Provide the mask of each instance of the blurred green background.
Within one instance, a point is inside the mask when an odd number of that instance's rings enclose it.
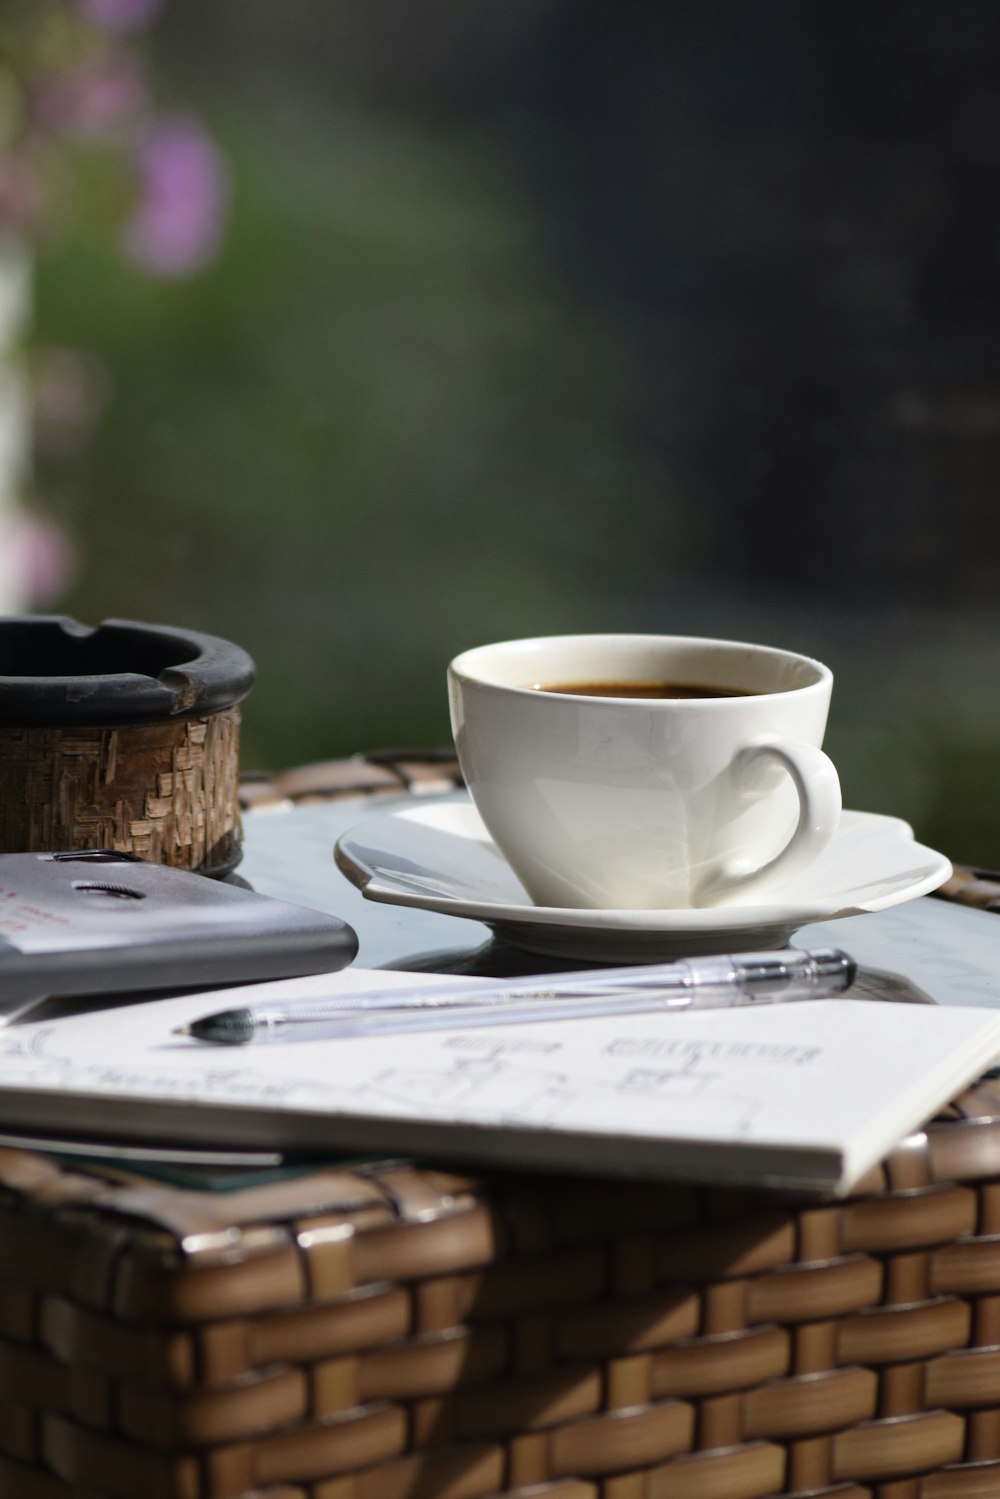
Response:
[[[269,129],[237,114],[213,112],[212,122],[236,172],[236,199],[225,255],[195,283],[167,286],[123,271],[111,248],[73,237],[39,271],[39,321],[44,333],[98,352],[113,377],[114,399],[94,443],[60,478],[60,510],[78,538],[86,561],[67,605],[89,618],[108,612],[186,621],[239,639],[259,661],[260,685],[245,722],[250,755],[273,764],[382,742],[441,738],[443,662],[463,645],[499,635],[555,629],[572,617],[587,621],[587,594],[612,582],[624,504],[650,484],[621,436],[622,358],[599,321],[574,305],[540,254],[528,212],[486,147],[334,120],[301,120],[295,129]]]
[[[35,334],[40,344],[87,349],[107,376],[107,408],[86,445],[39,454],[35,490],[78,549],[78,574],[52,608],[92,622],[115,615],[204,629],[240,641],[258,661],[258,683],[244,710],[244,765],[273,768],[377,746],[447,742],[444,664],[460,648],[492,639],[562,630],[637,629],[753,638],[822,656],[837,675],[827,746],[841,769],[846,805],[907,817],[922,839],[969,863],[1000,866],[1000,654],[995,496],[1000,474],[1000,353],[988,317],[1000,310],[1000,158],[987,142],[999,122],[1000,26],[987,5],[966,5],[959,25],[940,8],[886,4],[879,33],[821,3],[804,27],[797,7],[725,5],[710,27],[696,4],[446,3],[174,0],[142,40],[159,95],[197,110],[221,146],[233,181],[230,219],[219,259],[191,280],[154,280],[123,262],[112,226],[120,201],[100,151],[76,161],[72,213],[36,257]]]

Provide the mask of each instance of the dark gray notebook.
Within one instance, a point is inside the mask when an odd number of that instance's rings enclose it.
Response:
[[[101,850],[0,854],[0,1019],[18,1012],[28,1003],[51,996],[105,994],[228,984],[337,970],[351,963],[358,949],[354,930],[339,918],[196,874]]]

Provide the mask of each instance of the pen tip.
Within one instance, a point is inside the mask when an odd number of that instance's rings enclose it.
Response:
[[[233,1045],[245,1044],[254,1038],[255,1028],[252,1012],[247,1009],[237,1009],[200,1017],[174,1029],[173,1033],[188,1036],[199,1041]]]

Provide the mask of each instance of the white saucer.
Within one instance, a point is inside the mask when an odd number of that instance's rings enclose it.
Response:
[[[898,818],[845,810],[837,834],[821,856],[791,883],[773,887],[762,902],[696,909],[594,910],[534,906],[467,799],[410,808],[370,818],[343,835],[336,844],[335,860],[346,877],[373,901],[421,908],[484,922],[502,939],[536,953],[603,962],[653,961],[680,955],[784,946],[793,931],[810,922],[887,909],[938,888],[952,873],[946,857],[915,842],[910,826]]]

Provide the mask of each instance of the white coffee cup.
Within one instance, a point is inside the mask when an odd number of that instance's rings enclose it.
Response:
[[[592,634],[518,640],[473,648],[456,657],[447,669],[451,718],[461,770],[483,823],[537,905],[607,909],[666,909],[749,902],[811,863],[837,831],[841,802],[838,774],[821,747],[830,703],[833,676],[827,667],[804,655],[754,644],[679,636]],[[595,695],[598,683],[699,684],[725,695],[651,698]]]

